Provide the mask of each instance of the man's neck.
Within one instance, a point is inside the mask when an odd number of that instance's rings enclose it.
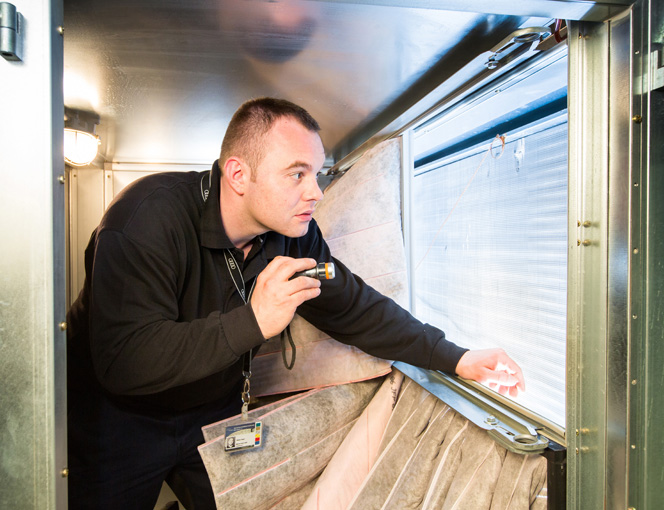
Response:
[[[263,232],[256,232],[249,226],[240,213],[241,209],[237,206],[229,206],[228,202],[222,200],[220,205],[222,222],[226,235],[236,248],[243,252],[245,260],[252,249],[255,237]]]
[[[227,222],[226,218],[222,215],[222,222],[227,236],[236,248],[244,253],[244,258],[246,259],[252,247],[257,234],[250,232],[246,232],[246,229],[242,229],[242,225],[235,225],[232,220]]]
[[[242,247],[237,247],[243,252],[244,260],[247,260],[247,258],[250,252],[253,247],[255,237],[254,239],[247,243]]]

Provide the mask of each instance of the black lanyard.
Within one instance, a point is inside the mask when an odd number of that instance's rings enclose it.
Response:
[[[224,255],[228,270],[235,286],[245,305],[249,302],[256,282],[256,277],[254,280],[248,296],[246,294],[246,288],[242,273],[236,260],[232,253],[229,249],[224,249]],[[250,385],[252,353],[250,351],[243,354],[242,369],[242,374],[244,378],[244,383],[243,390],[241,394],[243,404],[242,409],[243,419],[247,420],[248,406],[250,399]],[[211,178],[212,170],[202,176],[200,186],[201,195],[204,203],[208,199],[211,186]]]
[[[224,249],[224,255],[228,270],[236,288],[242,299],[245,304],[249,303],[256,281],[254,278],[248,297],[246,294],[246,288],[243,277],[237,262],[230,250]],[[296,348],[292,338],[289,326],[287,326],[284,332],[281,333],[281,338],[282,356],[285,367],[289,370],[293,369],[296,353]],[[250,388],[251,366],[252,357],[251,351],[243,354],[243,375],[245,379],[244,388],[242,393],[243,409],[243,415],[246,415],[247,410],[250,397],[249,392]],[[209,196],[211,185],[211,178],[212,170],[202,176],[200,184],[200,189],[203,201],[206,202]],[[287,364],[285,350],[285,342],[284,333],[286,333],[292,350],[291,362]]]
[[[243,277],[238,264],[235,258],[230,250],[224,249],[224,255],[228,270],[237,290],[245,305],[249,302],[255,286],[256,280],[254,278],[248,297],[246,294],[246,288]],[[242,402],[242,411],[243,419],[247,419],[248,407],[250,400],[250,385],[252,353],[250,351],[243,354],[243,365],[242,374],[244,378],[244,386],[241,394]]]
[[[240,270],[237,262],[229,248],[224,250],[224,255],[227,267],[236,288],[244,303],[247,304],[251,296],[255,283],[255,279],[250,290],[249,296],[246,296],[246,289],[242,274]]]

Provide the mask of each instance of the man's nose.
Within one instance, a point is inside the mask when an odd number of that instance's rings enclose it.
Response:
[[[308,201],[320,201],[323,197],[323,193],[318,184],[317,177],[312,175],[312,179],[311,177],[304,199]]]

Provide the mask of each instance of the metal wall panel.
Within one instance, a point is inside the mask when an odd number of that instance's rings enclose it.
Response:
[[[608,280],[607,374],[606,403],[607,408],[606,427],[606,449],[607,455],[606,474],[607,500],[611,502],[611,508],[625,508],[627,501],[627,397],[629,389],[628,336],[630,307],[629,299],[630,243],[630,152],[631,113],[631,50],[632,18],[631,14],[611,22],[608,54],[612,73],[609,90],[609,136],[608,187],[609,195],[607,231],[609,276]]]
[[[664,376],[664,324],[662,320],[664,277],[664,203],[661,198],[664,193],[664,78],[664,61],[661,56],[664,45],[664,5],[658,0],[637,3],[633,49],[635,64],[633,72],[634,86],[632,130],[633,141],[632,148],[632,232],[631,329],[629,421],[629,509],[664,509],[664,492],[661,487],[664,476],[664,442],[661,425],[664,421]]]
[[[68,168],[69,197],[68,201],[69,211],[68,215],[69,237],[68,241],[69,253],[69,280],[68,307],[72,304],[83,286],[85,276],[84,259],[84,252],[93,231],[97,226],[104,212],[104,171],[97,168],[91,167],[87,168]]]
[[[570,236],[568,349],[568,508],[625,508],[627,487],[626,460],[626,428],[628,380],[627,331],[629,326],[628,277],[630,265],[629,253],[630,137],[630,63],[631,19],[629,11],[626,15],[601,24],[573,24],[570,33],[570,192],[569,219]]]
[[[664,501],[661,489],[663,444],[660,431],[664,385],[661,375],[663,359],[661,313],[662,258],[664,254],[661,233],[664,210],[661,206],[662,180],[661,126],[663,115],[661,91],[652,90],[649,73],[652,56],[647,25],[662,26],[661,14],[649,21],[651,3],[638,1],[632,10],[603,24],[573,24],[570,36],[570,230],[578,232],[578,246],[570,246],[570,306],[568,366],[569,411],[568,508],[659,509]]]
[[[28,509],[66,508],[66,480],[61,474],[66,465],[65,334],[59,325],[65,321],[64,218],[63,102],[62,97],[62,37],[58,29],[62,22],[62,4],[60,0],[14,0],[14,4],[22,16],[20,37],[23,48],[22,61],[12,63],[0,58],[0,144],[0,173],[2,177],[2,199],[0,203],[0,229],[4,237],[0,247],[0,378],[0,440],[2,452],[0,467],[0,507]]]

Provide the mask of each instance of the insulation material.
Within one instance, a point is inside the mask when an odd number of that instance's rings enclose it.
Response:
[[[545,483],[547,467],[540,456],[534,455],[517,455],[508,453],[503,464],[491,504],[491,510],[515,510],[525,508],[530,508],[534,510],[546,510],[547,506]]]
[[[546,459],[538,455],[519,455],[508,451],[490,438],[486,431],[476,426],[407,378],[405,379],[399,399],[386,428],[379,457],[348,508],[354,510],[370,508],[385,510],[409,509],[428,510],[436,509],[455,510],[543,510],[546,506]]]
[[[215,437],[198,448],[208,473],[219,509],[267,509],[276,505],[320,474],[377,391],[381,380],[368,381],[313,390],[249,413],[249,419],[253,421],[260,419],[263,424],[263,443],[260,448],[226,453],[224,449],[225,436],[222,432],[227,426],[236,425],[243,421],[240,415],[203,428],[206,437]]]
[[[302,508],[310,494],[311,494],[319,478],[314,478],[302,487],[287,496],[274,506],[269,509],[272,510],[293,510]],[[545,508],[541,510],[547,510]]]
[[[314,215],[333,255],[373,287],[403,306],[408,306],[406,262],[401,223],[401,153],[399,140],[388,140],[370,150],[341,178],[328,188]],[[289,392],[370,379],[390,373],[391,363],[368,355],[356,348],[337,342],[296,315],[291,324],[291,330],[297,351],[295,366],[290,372],[283,365],[279,337],[274,338],[264,344],[253,361],[252,395],[265,395]],[[287,349],[286,356],[290,359],[291,352]]]
[[[309,391],[249,412],[251,420],[263,419],[266,443],[260,449],[228,454],[223,449],[224,427],[242,422],[239,416],[205,427],[204,434],[208,442],[199,448],[212,482],[218,509],[333,510],[404,510],[546,510],[546,459],[539,455],[519,455],[508,451],[491,439],[486,431],[476,426],[398,371],[393,369],[392,374],[382,380],[373,380]]]
[[[388,422],[394,408],[403,378],[400,372],[393,370],[391,375],[386,377],[377,393],[358,419],[350,432],[334,455],[321,475],[307,500],[299,508],[303,510],[342,510],[346,508],[368,475],[378,455],[379,447]]]

